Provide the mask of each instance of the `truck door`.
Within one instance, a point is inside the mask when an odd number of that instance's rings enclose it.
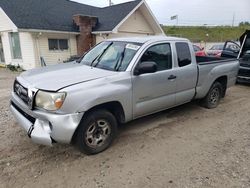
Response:
[[[135,118],[142,116],[165,109],[171,107],[175,105],[175,98],[176,82],[175,71],[173,68],[173,57],[170,43],[159,43],[161,44],[156,44],[149,47],[145,51],[138,62],[136,66],[145,62],[155,62],[157,66],[157,71],[153,73],[149,73],[138,75],[132,75],[133,91],[133,113]]]
[[[188,44],[190,43],[184,42],[176,42],[176,49],[177,59],[176,59],[178,66],[176,74],[177,78],[176,79],[177,86],[176,84],[176,105],[185,103],[191,101],[195,94],[195,90],[197,79],[197,75],[198,73],[196,61],[194,58],[196,56],[191,56],[191,52],[190,50],[192,46]]]

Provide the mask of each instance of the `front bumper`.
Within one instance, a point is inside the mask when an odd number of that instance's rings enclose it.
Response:
[[[10,108],[14,116],[18,122],[26,131],[34,143],[45,145],[52,146],[53,141],[61,143],[70,143],[73,135],[81,120],[84,113],[62,114],[57,114],[39,110],[30,110],[24,102],[13,92],[12,93]]]
[[[250,77],[238,76],[237,78],[237,82],[240,83],[250,83]]]

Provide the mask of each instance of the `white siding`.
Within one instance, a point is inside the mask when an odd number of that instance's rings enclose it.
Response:
[[[144,36],[147,34],[141,33],[136,33],[120,32],[118,33],[114,33],[106,35],[107,34],[100,35],[96,35],[96,43],[98,43],[107,39],[117,38],[128,37],[137,37]]]
[[[35,54],[36,54],[35,49],[34,43],[34,39],[31,33],[25,32],[19,32],[20,45],[22,58],[20,59],[13,59],[12,56],[9,34],[9,32],[2,32],[1,35],[3,46],[4,51],[5,61],[6,64],[19,65],[24,69],[27,70],[35,67],[37,62]]]
[[[11,50],[10,45],[9,36],[8,32],[1,32],[1,36],[3,45],[3,49],[4,53],[5,61],[6,64],[11,64],[12,62]]]
[[[35,48],[35,44],[34,46],[35,41],[34,38],[31,33],[27,32],[19,32],[20,43],[22,56],[22,62],[20,64],[25,70],[35,68],[37,63],[36,60],[35,53],[36,55]]]
[[[144,18],[153,30],[154,34],[157,35],[165,35],[164,31],[162,30],[160,25],[159,24],[157,20],[154,16],[154,15],[148,6],[146,2],[144,2],[140,7],[139,9]]]
[[[133,13],[119,28],[118,31],[121,32],[135,33],[144,34],[154,34],[154,32],[150,25],[142,14],[139,8],[138,10]]]
[[[9,32],[17,31],[17,27],[15,25],[5,13],[1,7],[0,8],[0,34],[2,41],[4,54],[5,64],[12,64],[16,63],[16,65],[20,62],[13,62],[12,59],[10,44],[9,36]]]
[[[125,37],[136,37],[148,35],[155,35],[162,34],[162,32],[159,28],[158,23],[154,20],[147,7],[143,3],[143,5],[127,18],[127,20],[120,25],[117,31],[117,33],[107,34],[96,34],[96,43],[98,43],[106,39],[116,38]]]
[[[48,64],[52,64],[61,63],[66,60],[71,56],[73,55],[77,55],[77,51],[76,36],[71,34],[46,33],[42,33],[41,37],[40,35],[37,42],[38,44],[38,48],[40,56],[43,57],[47,65]],[[57,51],[49,50],[48,41],[49,38],[54,39],[68,39],[69,50],[64,50],[63,51],[59,50]]]
[[[96,39],[96,44],[97,44],[102,41],[108,38],[103,35],[95,35]]]
[[[50,64],[54,64],[62,62],[67,59],[71,56],[77,54],[77,48],[76,39],[75,35],[63,34],[55,34],[53,33],[49,34],[45,34],[39,35],[39,33],[19,32],[20,44],[21,49],[22,59],[13,59],[12,56],[10,41],[9,36],[9,32],[1,32],[1,36],[3,45],[5,60],[5,64],[19,65],[26,70],[41,66],[40,65],[40,56],[44,58],[45,62],[49,65]],[[48,45],[48,38],[53,38],[68,39],[69,50],[61,51],[50,51]]]

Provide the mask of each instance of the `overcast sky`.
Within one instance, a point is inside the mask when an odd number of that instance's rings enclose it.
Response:
[[[250,21],[250,0],[185,0],[145,0],[148,4],[158,20],[161,24],[172,25],[176,25],[177,20],[170,20],[170,17],[174,15],[178,15],[178,19],[179,25],[205,25],[203,24],[212,25],[232,25],[233,21],[235,26],[242,21]],[[108,0],[74,0],[82,3],[101,7],[108,6]],[[130,0],[112,0],[113,4],[117,4],[129,1]]]

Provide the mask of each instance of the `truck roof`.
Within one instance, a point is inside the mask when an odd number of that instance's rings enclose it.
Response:
[[[163,35],[159,35],[157,36],[150,36],[136,37],[132,37],[116,38],[106,40],[108,41],[120,41],[133,42],[142,43],[151,42],[164,41],[162,40],[167,41],[183,41],[187,42],[190,40],[183,38],[174,37],[170,37]]]

